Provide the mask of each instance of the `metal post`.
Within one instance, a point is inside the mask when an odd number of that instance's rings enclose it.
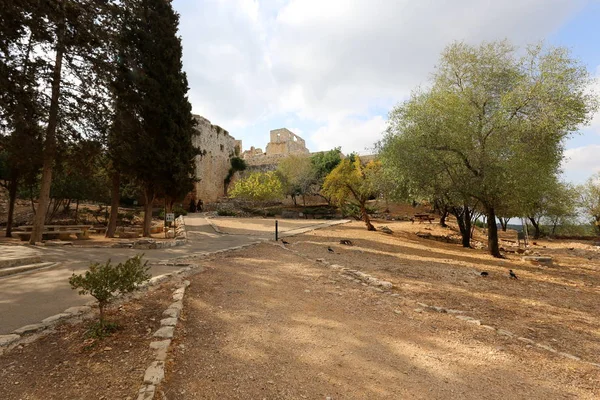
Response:
[[[275,241],[278,241],[278,220],[275,220]]]

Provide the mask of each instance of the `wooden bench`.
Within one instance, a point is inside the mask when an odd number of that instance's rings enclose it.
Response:
[[[93,227],[89,225],[45,225],[42,234],[42,238],[47,240],[50,239],[54,239],[69,240],[71,235],[75,234],[78,239],[89,239],[89,230]],[[30,239],[33,226],[21,226],[13,230],[13,234],[19,237],[21,241],[26,241]]]
[[[418,220],[420,224],[421,223],[425,221],[429,221],[430,225],[435,219],[436,218],[428,214],[414,214],[413,218],[410,219],[413,224],[416,220]]]

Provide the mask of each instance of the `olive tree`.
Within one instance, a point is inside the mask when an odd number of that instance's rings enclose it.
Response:
[[[349,158],[344,159],[331,172],[325,179],[323,187],[323,193],[331,199],[336,205],[341,206],[348,202],[357,206],[360,211],[361,218],[365,223],[369,231],[374,231],[376,230],[370,221],[366,206],[367,201],[378,194],[377,187],[377,178],[381,171],[381,163],[377,161],[371,161],[365,165],[361,161],[359,156],[355,156],[353,161]]]
[[[580,195],[579,205],[589,217],[591,217],[597,233],[600,234],[600,173],[596,173],[586,181],[586,183],[578,188]]]
[[[424,169],[429,161],[434,159],[442,175],[458,193],[478,201],[485,213],[488,223],[488,246],[490,254],[500,258],[496,220],[497,212],[512,197],[522,198],[530,194],[529,188],[532,183],[557,174],[563,155],[563,142],[571,134],[588,121],[597,107],[596,98],[587,90],[591,79],[586,69],[563,48],[545,48],[540,45],[529,46],[521,51],[506,41],[500,41],[473,46],[463,43],[454,43],[444,50],[429,87],[415,91],[407,101],[394,108],[390,114],[388,130],[382,146],[383,150],[397,141],[408,144],[418,156],[411,159]]]

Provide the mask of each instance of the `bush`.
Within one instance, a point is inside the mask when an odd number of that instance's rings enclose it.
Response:
[[[218,210],[217,211],[217,215],[220,216],[230,216],[234,217],[238,215],[238,213],[232,210],[220,209]]]
[[[68,279],[72,289],[79,289],[79,295],[91,294],[98,302],[100,314],[100,325],[102,330],[105,325],[104,314],[105,307],[118,295],[124,293],[128,293],[136,290],[141,283],[149,279],[151,276],[148,272],[150,268],[147,265],[147,261],[142,264],[142,255],[137,255],[123,263],[113,266],[110,259],[104,264],[96,263],[92,263],[88,271],[83,275],[74,274]]]

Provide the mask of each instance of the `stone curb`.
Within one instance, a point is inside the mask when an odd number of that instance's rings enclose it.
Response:
[[[205,217],[205,221],[209,224],[216,233],[223,234],[228,234],[228,233],[221,231],[217,226],[217,225],[212,222],[212,218],[214,217]]]
[[[174,333],[183,305],[182,300],[185,293],[185,289],[190,285],[190,281],[186,280],[174,290],[172,295],[174,302],[162,314],[168,318],[161,319],[161,326],[153,335],[153,337],[163,339],[151,342],[149,346],[154,351],[155,359],[146,370],[144,375],[143,382],[138,392],[138,400],[153,400],[157,392],[156,388],[161,383],[165,376],[165,364]]]
[[[464,315],[464,311],[429,305],[421,302],[415,303],[420,307],[413,311],[420,313],[424,310],[430,310],[438,313],[451,314],[457,319],[467,323],[475,325],[487,330],[494,331],[495,333],[508,339],[515,339],[525,344],[529,347],[535,347],[572,360],[577,361],[600,368],[600,363],[596,363],[583,360],[578,356],[568,353],[559,351],[551,347],[524,337],[519,337],[513,332],[503,329],[496,328],[490,325],[483,324],[479,319]],[[351,281],[367,286],[372,286],[376,291],[397,297],[400,295],[389,291],[394,287],[391,282],[380,280],[362,272],[341,266],[342,265],[332,264],[321,258],[314,260],[307,255],[282,245],[273,243],[273,245],[280,247],[308,260],[322,264],[338,271],[342,276]],[[383,288],[388,289],[386,292]]]

